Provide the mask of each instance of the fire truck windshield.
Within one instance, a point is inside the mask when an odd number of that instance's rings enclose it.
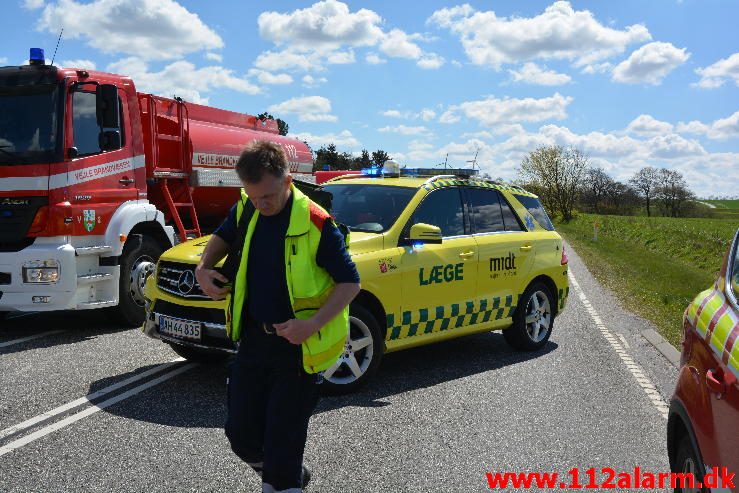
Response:
[[[58,147],[59,119],[59,84],[43,84],[41,85],[0,86],[0,165],[35,163],[49,163],[56,160]]]
[[[417,190],[409,187],[356,184],[336,184],[323,187],[324,191],[332,193],[331,212],[336,220],[346,225],[353,231],[380,233],[389,229],[395,222]]]

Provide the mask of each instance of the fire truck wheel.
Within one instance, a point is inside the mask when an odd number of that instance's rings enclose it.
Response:
[[[383,355],[383,341],[379,324],[371,312],[364,307],[355,302],[350,305],[349,334],[344,352],[333,366],[324,371],[324,381],[322,385],[323,392],[330,395],[346,394],[356,390],[367,382],[378,368]]]
[[[156,263],[163,250],[159,244],[151,238],[141,235],[130,235],[124,246],[120,261],[119,303],[116,309],[119,319],[129,326],[140,326],[144,321],[145,316],[144,309],[144,287],[148,276],[153,274],[156,268]]]
[[[549,290],[543,283],[537,282],[529,286],[521,297],[520,302],[513,315],[513,326],[503,330],[503,336],[507,343],[515,349],[521,351],[531,351],[538,350],[546,344],[551,334],[555,317],[553,310],[554,302]]]
[[[189,361],[205,364],[215,364],[220,363],[228,359],[229,355],[228,353],[204,350],[172,343],[170,345],[175,353]]]
[[[676,454],[676,459],[673,467],[677,470],[672,472],[683,473],[691,473],[696,481],[703,482],[704,468],[699,459],[697,454],[692,445],[690,437],[685,433],[679,443]],[[674,490],[676,493],[699,492],[704,492],[708,490],[701,488],[689,488],[687,484],[685,488],[681,488],[679,481]]]

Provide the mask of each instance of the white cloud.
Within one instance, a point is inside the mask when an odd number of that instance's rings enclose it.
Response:
[[[400,125],[396,126],[386,126],[378,129],[379,132],[384,133],[394,133],[402,135],[424,135],[429,133],[429,129],[424,126],[413,126]]]
[[[541,14],[532,18],[514,17],[498,17],[494,11],[479,12],[467,4],[434,12],[427,22],[450,30],[458,34],[467,55],[474,64],[491,66],[499,70],[501,65],[536,59],[566,59],[575,61],[576,65],[581,66],[622,53],[629,44],[648,41],[651,37],[645,26],[639,24],[631,25],[622,30],[613,29],[602,24],[587,10],[575,11],[568,1],[556,1]]]
[[[613,64],[609,62],[604,62],[602,63],[595,63],[586,65],[583,69],[582,72],[586,74],[600,74],[610,72],[613,68]]]
[[[455,67],[458,68],[464,67],[463,66],[463,64],[457,60],[452,60],[451,64]]]
[[[543,68],[532,62],[528,62],[523,65],[520,70],[507,70],[511,75],[511,81],[537,85],[550,86],[567,84],[571,81],[571,77],[565,74]]]
[[[44,0],[24,0],[23,3],[23,7],[28,10],[33,10],[38,9],[44,6],[45,3]]]
[[[327,55],[326,59],[328,63],[333,64],[350,64],[355,62],[355,56],[353,50],[348,50],[346,51],[339,51],[333,52]]]
[[[398,29],[394,29],[385,35],[384,39],[380,43],[379,49],[388,56],[398,58],[417,59],[421,57],[422,53],[421,48],[410,40],[408,34]]]
[[[304,9],[298,9],[291,13],[265,12],[259,15],[257,21],[260,35],[265,39],[279,45],[307,48],[323,51],[333,51],[344,45],[353,46],[370,46],[376,44],[383,34],[379,25],[382,20],[380,16],[371,10],[364,9],[351,13],[347,5],[335,0],[324,0]]]
[[[291,134],[291,136],[307,143],[315,150],[323,146],[333,143],[339,148],[343,148],[356,149],[361,147],[359,142],[352,134],[349,130],[343,130],[337,134],[331,133],[320,135],[316,135],[309,133],[301,133]]]
[[[720,87],[728,80],[733,80],[736,86],[739,86],[739,53],[735,53],[727,58],[721,59],[708,67],[696,69],[696,73],[702,77],[697,84],[700,87],[709,89]]]
[[[375,53],[370,53],[366,55],[365,59],[367,63],[374,65],[382,64],[386,63],[386,60],[382,58]]]
[[[553,96],[539,99],[531,98],[509,98],[499,99],[491,96],[483,100],[465,102],[458,105],[451,106],[440,118],[441,123],[455,123],[460,121],[460,113],[471,119],[478,120],[482,125],[493,126],[501,123],[522,122],[537,122],[552,119],[560,120],[567,117],[566,108],[572,102],[573,98],[563,96],[556,92]]]
[[[654,136],[668,134],[672,133],[673,129],[673,125],[667,122],[657,120],[650,115],[642,114],[629,123],[626,129],[627,132],[644,136]]]
[[[687,123],[681,122],[677,126],[678,133],[688,133],[704,135],[710,139],[717,140],[724,140],[728,139],[739,138],[739,111],[737,111],[726,118],[718,119],[709,124],[694,120]]]
[[[421,119],[425,121],[429,121],[433,120],[436,116],[436,112],[433,110],[427,108],[423,108],[425,109],[422,109],[419,115]]]
[[[59,62],[58,66],[68,68],[77,68],[91,70],[96,70],[96,65],[94,61],[83,59],[75,59],[73,60],[66,60]]]
[[[268,108],[268,111],[273,114],[293,114],[298,116],[299,121],[304,122],[318,122],[323,121],[334,122],[338,120],[337,116],[331,115],[331,103],[329,99],[321,96],[309,96],[305,97],[295,97],[278,104],[273,105]]]
[[[314,53],[310,54],[297,53],[289,50],[285,50],[280,52],[267,51],[260,54],[254,62],[254,66],[260,69],[268,71],[293,70],[311,71],[312,70],[322,70],[323,66],[318,55]]]
[[[617,65],[613,70],[612,80],[617,82],[633,84],[643,83],[655,85],[659,85],[664,77],[678,66],[686,62],[690,56],[685,48],[679,49],[670,43],[660,42],[652,42],[637,49],[628,58]]]
[[[426,53],[422,58],[417,61],[417,66],[423,69],[437,69],[444,65],[446,59],[434,53]]]
[[[302,78],[303,85],[310,88],[316,87],[327,82],[327,79],[323,77],[314,77],[308,74]]]
[[[404,114],[397,110],[388,110],[381,112],[381,115],[386,117],[393,118],[405,118]]]
[[[209,52],[204,55],[204,57],[208,60],[219,62],[222,62],[224,57],[220,54],[211,52]]]
[[[223,41],[217,33],[203,23],[197,15],[189,11],[174,0],[97,0],[87,3],[80,3],[75,0],[60,0],[45,6],[38,25],[39,29],[56,34],[63,28],[68,39],[84,38],[91,47],[108,54],[122,53],[133,55],[143,59],[154,59],[163,60],[177,58],[192,52],[223,48]]]
[[[168,65],[158,72],[150,72],[146,61],[133,57],[129,57],[113,63],[107,66],[107,71],[131,76],[136,82],[138,90],[168,97],[175,95],[199,104],[208,104],[208,99],[201,93],[206,93],[216,89],[228,89],[253,95],[261,92],[259,88],[245,79],[234,75],[233,71],[220,66],[209,66],[198,68],[192,63],[185,61],[178,61]]]
[[[288,74],[283,73],[281,74],[273,74],[269,72],[257,69],[252,69],[247,73],[251,77],[256,77],[258,81],[262,84],[269,85],[284,85],[293,83],[293,78]]]
[[[651,138],[647,143],[649,149],[650,157],[660,159],[672,159],[690,156],[694,156],[706,154],[706,152],[698,142],[693,140],[688,140],[676,134],[670,134],[666,135],[662,135]]]

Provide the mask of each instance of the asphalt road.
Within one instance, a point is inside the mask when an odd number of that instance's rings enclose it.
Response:
[[[511,351],[499,333],[482,334],[388,355],[375,380],[358,394],[322,399],[311,422],[305,460],[314,473],[309,492],[461,492],[490,491],[485,472],[556,472],[569,484],[571,468],[580,468],[580,483],[587,484],[586,468],[595,467],[599,484],[604,478],[602,467],[631,473],[635,466],[654,473],[669,471],[665,445],[665,406],[673,390],[677,370],[640,335],[651,324],[624,310],[589,274],[573,250],[569,249],[571,272],[575,279],[567,308],[557,319],[551,340],[541,353],[524,354]],[[117,327],[101,313],[34,314],[0,322],[0,492],[260,492],[258,478],[234,457],[224,436],[226,365],[207,367],[181,362],[170,348],[133,330]]]

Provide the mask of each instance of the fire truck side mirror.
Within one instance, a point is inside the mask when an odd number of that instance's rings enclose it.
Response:
[[[119,110],[118,89],[115,85],[107,84],[99,84],[96,89],[96,108],[98,125],[103,128],[120,128],[119,115]]]
[[[102,151],[107,151],[120,149],[122,146],[121,138],[121,134],[119,130],[107,130],[99,133],[99,146]]]

